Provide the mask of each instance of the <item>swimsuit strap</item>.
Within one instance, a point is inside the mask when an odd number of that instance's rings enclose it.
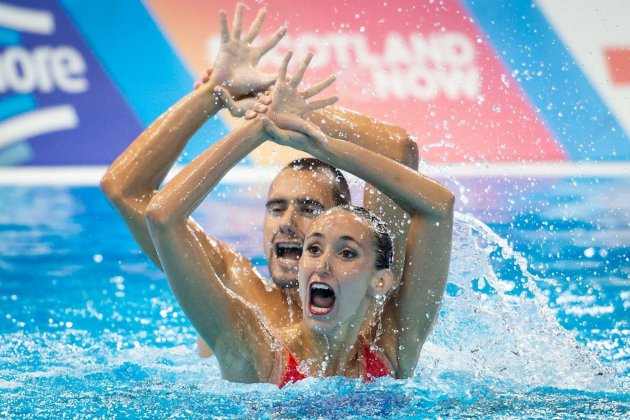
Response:
[[[287,383],[292,382],[292,383],[301,380],[307,377],[296,368],[299,366],[299,361],[295,357],[289,350],[285,348],[285,352],[284,356],[285,360],[285,365],[286,367],[280,381],[277,386],[282,389]]]
[[[372,381],[375,378],[379,378],[385,376],[391,376],[392,372],[383,359],[376,353],[372,351],[369,344],[365,343],[363,346],[363,369],[362,378],[364,382]],[[306,378],[306,376],[298,370],[299,362],[287,347],[285,348],[284,355],[285,367],[284,372],[278,385],[279,388],[282,388],[290,382],[293,383]]]
[[[371,381],[375,378],[386,376],[390,376],[392,373],[390,369],[386,364],[381,357],[371,350],[370,344],[365,342],[363,352],[363,382]]]

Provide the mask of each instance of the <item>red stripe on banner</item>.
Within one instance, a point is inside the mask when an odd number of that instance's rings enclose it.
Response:
[[[630,84],[630,48],[607,48],[605,51],[609,71],[612,81],[616,84]]]
[[[504,65],[483,32],[459,0],[443,0],[439,2],[419,2],[415,0],[399,0],[395,2],[367,2],[359,0],[345,0],[342,7],[337,0],[321,0],[317,2],[301,2],[297,8],[292,0],[243,0],[247,7],[243,29],[247,28],[262,3],[268,8],[267,18],[258,43],[289,19],[289,33],[281,43],[264,57],[259,66],[265,71],[274,74],[288,50],[295,52],[290,73],[310,50],[315,56],[306,76],[306,83],[315,83],[335,72],[338,81],[322,96],[338,94],[341,106],[401,126],[417,139],[423,160],[435,163],[562,161],[567,159],[565,151],[548,129],[518,83],[518,78],[536,76],[526,73],[512,74]],[[231,25],[235,2],[224,0],[144,0],[160,27],[196,74],[202,74],[216,56],[219,45],[218,11],[225,8]],[[265,144],[251,155],[257,164],[279,155],[274,145]],[[289,156],[281,155],[284,161],[290,160]]]

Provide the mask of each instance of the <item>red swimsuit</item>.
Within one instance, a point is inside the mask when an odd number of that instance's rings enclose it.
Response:
[[[369,345],[363,345],[363,373],[362,377],[364,382],[374,380],[372,379],[391,375],[392,373],[383,360],[380,358],[371,350]],[[291,352],[287,349],[285,349],[285,354],[286,366],[278,386],[280,389],[290,382],[296,382],[302,379],[306,378],[306,376],[298,370],[299,362]]]

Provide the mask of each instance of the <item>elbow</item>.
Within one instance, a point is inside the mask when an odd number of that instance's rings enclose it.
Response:
[[[105,174],[100,181],[100,188],[111,203],[114,204],[120,203],[124,198],[124,193],[122,188],[120,184],[109,169]]]
[[[405,132],[405,135],[402,142],[402,146],[404,153],[403,164],[417,171],[419,164],[419,151],[418,147],[417,142],[409,133]]]
[[[441,205],[436,208],[436,212],[435,216],[439,219],[444,220],[448,220],[453,221],[454,215],[455,195],[448,189],[444,188],[443,194],[444,195],[441,201]]]
[[[452,221],[454,217],[455,197],[451,191],[442,187],[442,190],[429,207],[422,210],[418,210],[414,215],[418,215],[424,217],[428,216],[436,221]]]
[[[163,204],[160,194],[158,192],[150,201],[145,210],[145,218],[150,229],[160,227],[166,227],[173,224],[173,213],[167,206]]]
[[[414,170],[418,170],[419,160],[419,151],[417,143],[414,137],[404,129],[400,128],[396,130],[395,139],[395,146],[396,150],[395,155],[395,160],[399,163],[404,165]]]
[[[449,190],[446,190],[447,196],[445,202],[445,213],[448,218],[452,219],[454,214],[454,207],[456,199],[454,194]]]

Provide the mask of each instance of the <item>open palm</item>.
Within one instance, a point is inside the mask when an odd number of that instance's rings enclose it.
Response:
[[[266,14],[265,8],[260,10],[250,27],[246,35],[242,38],[242,18],[244,5],[240,2],[236,8],[231,33],[227,24],[227,17],[224,11],[220,11],[221,35],[221,46],[213,68],[210,80],[214,86],[222,86],[236,100],[253,95],[264,90],[274,82],[276,76],[265,74],[256,68],[262,56],[278,44],[278,43],[286,33],[286,27],[282,27],[264,41],[261,45],[254,47],[252,43],[258,34],[260,30]]]
[[[308,122],[302,117],[307,113],[334,104],[338,99],[335,95],[324,99],[311,101],[307,100],[324,90],[335,81],[334,74],[300,93],[298,87],[312,58],[312,54],[308,55],[290,81],[287,76],[287,70],[292,54],[288,53],[281,66],[273,89],[261,96],[254,109],[245,116],[249,118],[255,118],[257,114],[262,116],[265,130],[276,143],[293,147],[302,150],[314,141],[320,140],[325,137],[319,128]]]
[[[307,113],[317,109],[323,108],[336,102],[338,98],[334,96],[319,100],[309,101],[307,100],[323,91],[334,82],[335,77],[332,75],[320,82],[301,92],[298,91],[298,87],[302,80],[305,72],[313,56],[312,53],[308,55],[290,81],[287,76],[287,68],[292,56],[290,51],[283,61],[276,79],[276,83],[271,92],[271,101],[269,107],[269,117],[273,120],[283,114],[287,114],[302,117]]]

